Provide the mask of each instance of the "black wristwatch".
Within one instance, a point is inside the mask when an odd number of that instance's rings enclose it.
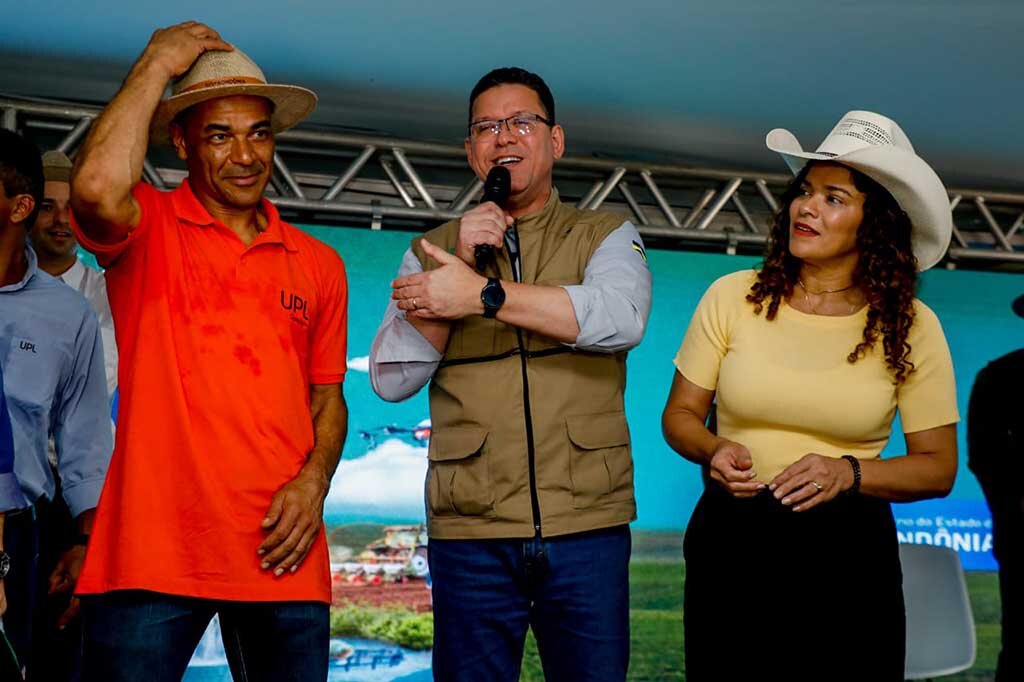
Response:
[[[481,292],[481,298],[484,308],[483,316],[486,318],[495,318],[498,312],[504,303],[506,298],[505,292],[498,278],[488,278],[487,284],[483,288]]]
[[[10,571],[11,565],[11,556],[2,550],[0,550],[0,580],[4,579]]]

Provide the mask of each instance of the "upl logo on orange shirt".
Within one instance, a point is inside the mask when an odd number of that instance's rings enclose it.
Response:
[[[308,308],[308,302],[297,294],[291,293],[286,293],[283,288],[280,292],[280,305],[287,311],[291,311],[292,320],[306,326],[309,324]]]

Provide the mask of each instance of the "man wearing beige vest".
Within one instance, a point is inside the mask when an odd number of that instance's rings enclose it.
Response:
[[[552,182],[552,163],[564,153],[564,130],[556,124],[552,93],[539,76],[517,68],[501,68],[486,74],[472,90],[466,152],[471,169],[483,180],[496,165],[511,172],[510,195],[502,208],[489,201],[415,240],[403,259],[390,303],[371,350],[371,378],[375,391],[388,401],[405,400],[429,381],[432,428],[426,489],[435,626],[433,667],[436,680],[518,680],[527,627],[533,627],[548,680],[624,680],[629,660],[628,584],[629,524],[636,516],[629,432],[623,410],[627,352],[641,341],[649,312],[651,280],[640,235],[622,216],[576,209],[560,201]],[[489,263],[475,253],[480,245],[493,247],[496,257]]]

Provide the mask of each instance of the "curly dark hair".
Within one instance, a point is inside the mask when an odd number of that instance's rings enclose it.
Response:
[[[917,262],[912,249],[910,219],[887,190],[866,175],[852,168],[841,166],[850,171],[855,187],[865,195],[862,221],[858,229],[856,240],[860,255],[853,277],[853,284],[864,293],[869,308],[861,342],[849,353],[847,360],[852,363],[865,356],[881,335],[887,366],[896,384],[900,385],[915,368],[908,356],[911,350],[907,337],[915,316],[913,304],[917,286]],[[789,212],[790,204],[798,196],[810,168],[818,163],[807,163],[785,191],[769,237],[764,261],[746,299],[754,305],[755,313],[760,314],[767,304],[766,319],[774,320],[781,302],[792,295],[799,276],[802,261],[790,253],[789,244],[790,223]]]

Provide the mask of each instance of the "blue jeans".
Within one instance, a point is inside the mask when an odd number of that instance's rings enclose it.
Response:
[[[613,682],[625,680],[629,658],[628,566],[632,539],[627,525],[614,528],[562,537],[507,540],[430,540],[429,556],[434,615],[433,679],[443,682],[516,681],[519,677],[527,627],[534,631],[546,679],[562,682],[588,681]]]
[[[180,682],[192,655],[214,613],[219,614],[224,647],[235,682],[271,681],[276,682],[322,682],[327,679],[329,644],[329,606],[316,602],[230,602],[175,596],[145,591],[116,591],[82,598],[82,612],[84,629],[83,678],[86,682]]]

